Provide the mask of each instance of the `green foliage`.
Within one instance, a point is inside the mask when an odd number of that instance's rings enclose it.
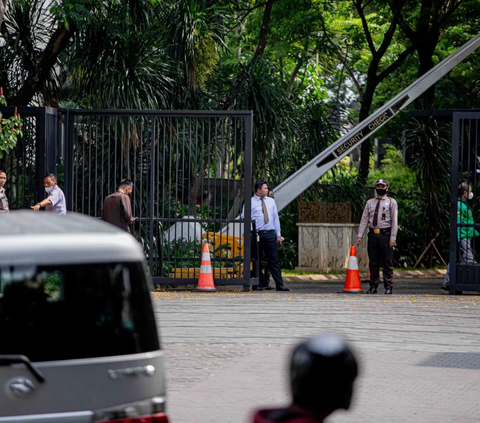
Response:
[[[362,214],[365,203],[369,199],[368,190],[363,183],[360,182],[356,175],[351,173],[340,170],[334,168],[334,169],[322,178],[322,183],[316,186],[317,192],[317,197],[319,201],[330,202],[342,202],[351,204],[353,219],[356,222]]]
[[[427,238],[432,239],[438,232],[443,233],[448,229],[449,215],[449,203],[451,164],[451,124],[442,124],[432,118],[419,121],[414,119],[407,128],[403,141],[407,156],[411,158],[411,166],[417,174],[417,184],[422,195],[424,226],[424,232]]]
[[[344,126],[359,119],[358,112],[350,110],[350,102],[362,100],[371,80],[372,46],[378,52],[393,19],[392,2],[357,1],[366,18],[363,22],[353,1],[285,0],[274,2],[264,51],[260,62],[250,63],[259,45],[259,36],[265,12],[264,3],[239,0],[17,0],[10,2],[0,36],[0,84],[5,88],[10,104],[44,58],[46,47],[60,28],[72,31],[58,58],[53,58],[44,72],[32,102],[40,105],[130,109],[167,109],[254,110],[253,134],[254,178],[261,178],[276,186],[335,141]],[[408,134],[402,135],[410,119],[405,112],[400,114],[376,134],[381,138],[390,138],[397,148],[405,140],[407,167],[401,165],[401,151],[394,148],[388,149],[382,168],[369,176],[369,184],[380,177],[386,177],[399,200],[402,229],[409,250],[399,250],[402,262],[410,264],[423,241],[437,231],[445,231],[447,198],[444,183],[448,183],[448,137],[432,125],[408,126]],[[431,63],[436,64],[479,31],[479,2],[474,0],[429,2],[408,0],[386,54],[380,58],[377,75],[387,69],[411,43],[408,28],[418,34],[438,28],[439,39],[432,50]],[[478,75],[480,52],[475,52],[436,84],[437,107],[448,108],[480,107],[480,83]],[[369,192],[358,183],[348,163],[344,162],[322,179],[328,186],[315,187],[319,199],[350,202],[357,217]],[[378,108],[415,80],[419,71],[419,51],[408,57],[397,70],[375,88],[371,109]],[[291,254],[287,242],[296,243],[296,202],[283,211],[282,224],[286,238],[285,255]],[[191,214],[195,207],[183,198],[163,198],[163,206],[170,217]],[[0,153],[13,147],[21,127],[11,127],[1,122]],[[123,122],[117,126],[125,147],[136,147],[136,122]],[[136,210],[146,210],[153,199],[144,194],[134,198]],[[219,210],[197,210],[197,215],[218,216]],[[198,162],[189,151],[180,157],[185,163]],[[108,191],[105,181],[95,181],[101,192]],[[185,178],[179,182],[188,194],[190,188]],[[135,168],[147,180],[148,168]],[[371,47],[365,35],[365,24],[371,36]],[[95,170],[109,167],[100,162]],[[97,158],[88,155],[84,163]]]
[[[373,187],[377,180],[382,178],[387,180],[389,184],[389,190],[396,192],[401,189],[410,189],[415,186],[416,180],[416,174],[411,168],[403,165],[402,160],[402,150],[393,145],[387,145],[384,146],[386,151],[380,167],[377,171],[370,173],[367,184]]]
[[[57,291],[60,289],[62,281],[61,279],[60,272],[55,272],[51,274],[50,274],[45,278],[44,285],[44,290],[48,292],[53,291]]]
[[[4,118],[0,109],[0,159],[3,155],[3,152],[7,152],[15,147],[17,141],[17,137],[22,137],[23,135],[21,130],[22,126],[20,116],[15,108],[15,115],[9,118]],[[7,103],[3,94],[3,90],[0,86],[0,106],[7,106]]]
[[[85,22],[85,20],[90,21],[91,16],[90,13],[92,6],[97,7],[102,7],[102,1],[96,0],[64,0],[60,1],[54,0],[50,9],[50,13],[55,16],[60,27],[64,27],[69,30]],[[118,0],[113,0],[112,3],[118,2]]]
[[[287,241],[286,239],[278,249],[278,256],[281,269],[294,269],[298,264],[298,247],[296,243],[292,241]]]

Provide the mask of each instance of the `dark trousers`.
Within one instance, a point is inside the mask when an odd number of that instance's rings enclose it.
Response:
[[[263,255],[260,262],[260,270],[263,271],[263,274],[265,286],[267,286],[268,287],[270,283],[270,278],[271,274],[270,269],[268,265],[268,261],[266,256],[264,253]]]
[[[280,265],[278,259],[277,237],[275,231],[269,231],[267,232],[259,232],[259,256],[261,257],[265,256],[268,264],[268,267],[275,282],[277,288],[283,286],[283,282]],[[260,269],[259,282],[259,287],[268,287],[268,280],[266,279],[264,269]]]
[[[370,286],[376,288],[379,284],[379,275],[380,265],[383,269],[383,273],[384,287],[386,288],[393,287],[393,248],[391,248],[389,244],[391,232],[387,232],[376,234],[370,232],[368,236],[368,247],[367,245],[369,259],[370,277]]]

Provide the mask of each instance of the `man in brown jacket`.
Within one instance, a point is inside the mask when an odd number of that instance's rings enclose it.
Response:
[[[105,199],[104,203],[102,219],[107,222],[116,226],[124,230],[129,233],[131,233],[129,226],[133,223],[135,219],[132,215],[131,201],[130,200],[129,195],[133,190],[133,182],[127,179],[123,179],[120,183],[116,192],[110,195]]]

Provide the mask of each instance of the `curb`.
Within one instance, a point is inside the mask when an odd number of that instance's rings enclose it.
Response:
[[[446,273],[446,269],[439,269],[437,270],[422,270],[400,271],[395,271],[393,275],[394,278],[403,279],[429,279],[444,278]],[[341,281],[345,280],[346,274],[316,274],[306,275],[290,276],[286,276],[282,279],[289,282],[312,281]],[[361,273],[359,277],[363,280],[366,279],[366,273]]]

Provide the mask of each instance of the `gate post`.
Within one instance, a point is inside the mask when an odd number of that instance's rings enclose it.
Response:
[[[452,156],[451,179],[451,190],[450,213],[450,254],[449,267],[447,271],[449,270],[449,294],[455,294],[455,288],[457,280],[457,201],[458,172],[459,164],[459,117],[457,113],[453,113],[452,141]]]
[[[37,118],[36,126],[36,187],[34,197],[35,203],[36,203],[44,199],[44,195],[42,198],[42,192],[44,191],[43,184],[43,176],[47,173],[46,156],[46,111],[44,107],[39,108],[39,114]]]
[[[57,109],[48,107],[37,108],[39,112],[36,123],[36,179],[37,179],[34,197],[36,203],[45,198],[43,194],[44,193],[43,180],[44,176],[48,173],[57,173]]]
[[[244,266],[243,266],[244,291],[249,290],[252,284],[250,270],[251,257],[252,253],[251,248],[251,214],[252,180],[252,173],[253,151],[252,138],[253,112],[251,112],[245,119],[245,129],[246,133],[245,146],[245,158],[244,195],[245,199],[244,218]]]
[[[450,220],[450,277],[449,294],[460,294],[464,291],[480,291],[480,265],[475,259],[475,236],[470,238],[472,230],[480,233],[480,223],[475,223],[480,221],[480,216],[473,214],[469,205],[462,205],[464,212],[466,206],[469,220],[473,218],[474,223],[469,223],[463,219],[459,222],[458,204],[459,202],[457,193],[459,184],[464,182],[471,186],[474,197],[480,194],[475,192],[479,178],[480,170],[480,113],[476,112],[453,112],[452,147],[451,195]],[[460,241],[459,234],[463,229],[467,229],[463,235],[468,245],[459,246]]]

